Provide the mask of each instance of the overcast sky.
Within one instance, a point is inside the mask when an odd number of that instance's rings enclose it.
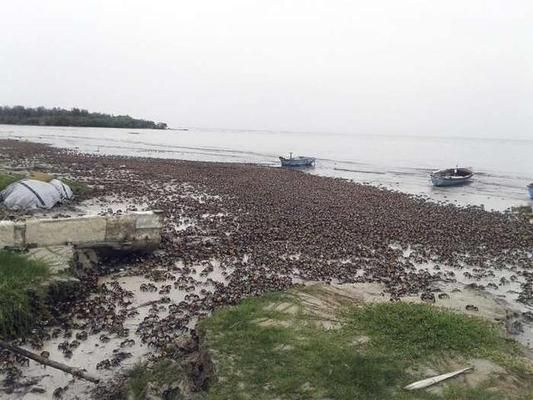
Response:
[[[157,1],[35,0],[15,1],[1,0],[0,31],[0,104],[9,105],[81,107],[92,110],[165,121],[172,126],[338,132],[361,134],[395,134],[533,138],[533,0],[322,0],[217,0]]]

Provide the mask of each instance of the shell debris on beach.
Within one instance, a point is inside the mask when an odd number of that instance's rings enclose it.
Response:
[[[41,326],[21,344],[36,351],[46,351],[55,357],[110,378],[139,360],[162,354],[183,337],[196,337],[195,322],[221,306],[238,304],[244,298],[287,289],[302,283],[348,284],[367,283],[382,285],[384,293],[392,302],[410,295],[430,303],[446,298],[450,292],[464,290],[465,283],[475,290],[486,290],[507,303],[512,314],[507,322],[509,334],[531,347],[533,327],[533,226],[528,219],[510,213],[488,212],[479,207],[461,207],[437,204],[418,197],[339,179],[321,177],[296,171],[260,166],[105,156],[77,153],[28,142],[2,141],[3,158],[50,165],[51,172],[74,176],[91,188],[88,208],[106,213],[123,213],[126,207],[162,210],[163,224],[160,249],[150,254],[131,254],[114,261],[103,261],[82,281],[90,294],[62,305],[59,319]],[[37,386],[50,395],[58,388],[81,398],[89,397],[92,388],[59,374],[43,373],[34,365],[21,365],[2,352],[3,365],[9,365],[13,386],[13,398],[39,398],[30,391]],[[464,303],[464,312],[476,313],[480,305]],[[17,219],[15,214],[2,209],[0,217]],[[305,191],[306,201],[293,201]],[[122,206],[112,206],[109,198]],[[149,301],[149,306],[134,308]]]

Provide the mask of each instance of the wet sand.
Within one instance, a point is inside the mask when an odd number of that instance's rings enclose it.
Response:
[[[489,291],[507,301],[514,314],[511,321],[505,321],[508,332],[528,344],[533,330],[533,225],[524,217],[469,207],[435,204],[422,198],[338,179],[320,177],[299,172],[258,166],[88,155],[25,142],[2,141],[2,156],[14,163],[46,164],[52,173],[75,177],[93,187],[90,199],[80,206],[92,212],[125,212],[130,206],[163,210],[165,219],[161,249],[148,256],[134,256],[116,265],[102,265],[97,277],[92,277],[93,295],[79,301],[67,308],[60,334],[71,333],[62,349],[69,348],[77,333],[86,330],[88,347],[95,346],[101,335],[108,336],[116,353],[132,351],[119,348],[124,340],[135,340],[134,354],[159,353],[184,335],[194,334],[194,322],[218,306],[237,303],[243,298],[312,281],[340,284],[365,282],[382,284],[392,300],[407,296],[418,296],[431,303],[445,291],[458,290],[462,283]],[[127,309],[157,296],[163,303],[129,315]],[[114,362],[107,352],[98,352],[88,369],[102,362],[100,371]],[[132,355],[109,367],[111,371],[130,365],[137,358]],[[72,360],[84,361],[80,355],[87,345],[72,348]],[[46,337],[41,348],[58,345]],[[73,393],[86,393],[71,386]]]

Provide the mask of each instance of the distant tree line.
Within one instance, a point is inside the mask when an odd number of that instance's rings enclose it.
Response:
[[[121,128],[156,129],[167,129],[167,124],[162,122],[155,123],[154,121],[133,118],[127,115],[113,115],[91,112],[83,109],[73,108],[69,110],[56,107],[49,109],[43,107],[33,108],[28,108],[21,106],[0,106],[0,124],[27,125],[54,126],[104,127]]]

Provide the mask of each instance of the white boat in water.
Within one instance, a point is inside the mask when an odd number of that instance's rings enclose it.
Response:
[[[290,153],[290,157],[286,158],[281,156],[279,158],[281,162],[281,166],[284,167],[307,167],[314,166],[315,160],[315,158],[311,157],[307,157],[303,156],[293,157],[292,153]]]
[[[439,170],[434,172],[430,175],[433,185],[438,187],[447,186],[451,186],[460,185],[465,183],[469,181],[473,176],[473,171],[468,168],[459,168],[457,167],[455,168]]]

